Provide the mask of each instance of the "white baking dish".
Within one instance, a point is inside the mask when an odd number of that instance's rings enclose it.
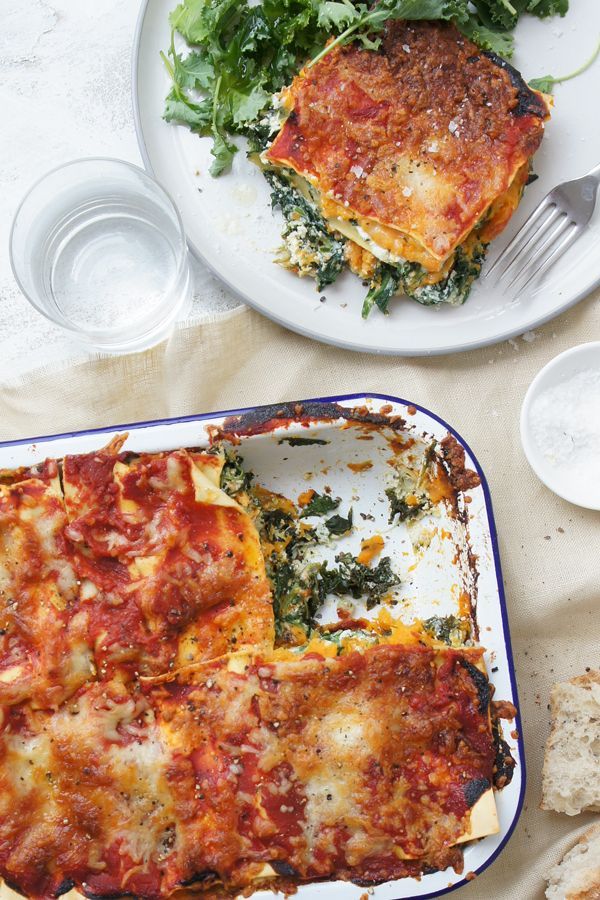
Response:
[[[406,401],[381,395],[353,395],[126,425],[0,444],[0,469],[22,466],[70,453],[85,453],[102,447],[117,432],[129,431],[125,450],[150,451],[207,445],[211,430],[223,428],[255,433],[240,436],[239,452],[260,483],[293,499],[310,487],[320,491],[327,485],[342,499],[341,514],[353,507],[355,526],[350,536],[318,551],[324,558],[346,549],[358,552],[361,539],[377,531],[385,535],[385,551],[402,579],[393,613],[407,620],[457,612],[460,595],[471,595],[480,637],[496,698],[518,703],[496,535],[489,492],[483,472],[463,439],[437,416]],[[366,441],[364,428],[348,427],[348,414],[339,410],[360,409],[406,420],[401,430],[421,441],[441,440],[450,432],[466,450],[466,465],[478,472],[482,484],[468,492],[469,502],[459,493],[459,515],[454,517],[442,511],[434,520],[423,519],[417,526],[389,525],[385,488],[390,481],[388,426],[371,427]],[[463,876],[450,870],[382,884],[368,890],[368,895],[378,900],[438,896],[466,883],[464,874],[480,872],[492,862],[506,843],[520,814],[525,786],[524,756],[519,720],[503,734],[517,763],[512,783],[496,795],[500,833],[466,845]],[[300,886],[298,900],[358,900],[365,895],[365,888],[346,882],[329,882]],[[293,446],[281,439],[296,436],[317,438],[328,443]],[[333,605],[322,612],[323,622],[337,618]],[[347,463],[371,462],[364,471],[353,471]],[[253,896],[261,900],[276,896],[262,890]]]

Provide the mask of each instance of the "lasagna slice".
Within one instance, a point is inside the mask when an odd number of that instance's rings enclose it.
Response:
[[[137,456],[122,452],[123,437],[97,453],[65,457],[63,468],[68,524],[65,533],[81,585],[80,598],[88,613],[95,656],[102,676],[123,665],[140,674],[149,675],[222,654],[246,645],[268,646],[273,640],[273,617],[270,590],[256,528],[241,507],[218,487],[222,460],[216,455],[183,450]]]
[[[25,706],[11,708],[4,717],[0,740],[0,870],[6,883],[31,898],[55,898],[76,886],[86,894],[158,898],[159,868],[172,852],[177,830],[186,817],[184,810],[177,811],[169,777],[175,785],[180,774],[176,762],[161,743],[150,706],[140,692],[115,680],[88,684],[54,713]]]
[[[492,788],[496,754],[489,713],[490,689],[481,667],[482,651],[382,644],[329,659],[313,651],[294,659],[278,659],[276,654],[235,654],[126,688],[118,679],[85,686],[55,713],[12,707],[0,731],[0,871],[5,880],[31,897],[56,896],[75,886],[91,897],[165,897],[181,887],[220,898],[268,886],[285,889],[313,879],[343,879],[366,885],[462,864],[460,841],[497,831]]]
[[[87,613],[77,609],[77,579],[72,555],[64,538],[64,529],[67,523],[56,461],[48,461],[39,473],[21,471],[8,483],[0,485],[0,707],[28,700],[35,705],[56,706],[78,689],[95,672],[87,632]]]
[[[216,881],[232,892],[268,878],[275,890],[278,878],[294,883],[326,878],[373,884],[450,866],[462,869],[462,855],[457,843],[499,830],[492,791],[496,753],[489,714],[490,688],[481,668],[482,649],[455,650],[391,645],[376,645],[329,659],[314,651],[289,659],[276,656],[235,657],[208,666],[194,667],[164,680],[164,694],[154,687],[158,720],[172,745],[192,748],[191,753],[204,818],[218,832],[218,819],[226,810],[229,830],[237,834],[237,849],[229,844],[222,856],[196,857],[197,883]],[[197,832],[189,850],[207,844]]]
[[[424,304],[463,303],[480,271],[487,245],[504,227],[517,206],[529,174],[530,159],[539,146],[550,107],[546,96],[529,88],[518,73],[497,55],[481,51],[452,25],[442,22],[391,22],[377,53],[355,44],[332,49],[321,61],[304,69],[280,97],[285,121],[262,158],[277,201],[287,215],[285,263],[300,274],[316,274],[322,285],[334,279],[344,261],[372,287],[364,312],[376,302],[384,312],[393,292],[405,293]],[[283,195],[291,188],[299,198],[296,204]]]

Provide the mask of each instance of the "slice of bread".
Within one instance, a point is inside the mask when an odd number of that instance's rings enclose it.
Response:
[[[600,900],[600,823],[597,823],[581,836],[578,842],[566,853],[561,861],[549,871],[546,893],[547,900]]]
[[[551,694],[551,732],[547,742],[543,769],[542,808],[574,815],[584,811],[600,811],[600,671],[591,671],[567,682],[554,685]]]

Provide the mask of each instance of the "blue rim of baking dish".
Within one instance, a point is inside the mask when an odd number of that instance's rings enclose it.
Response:
[[[390,395],[374,392],[364,392],[281,402],[277,404],[264,404],[256,406],[123,424],[0,442],[0,448],[43,443],[60,439],[125,430],[135,430],[156,426],[189,422],[248,414],[269,407],[278,408],[284,403],[288,405],[315,403],[332,404],[346,401],[375,399],[390,402],[406,407],[412,407],[443,426],[463,447],[473,464],[481,482],[490,534],[503,630],[504,645],[506,649],[510,682],[517,713],[515,721],[518,735],[517,742],[520,757],[521,783],[516,810],[507,831],[499,845],[487,859],[473,873],[478,876],[493,863],[506,846],[519,820],[523,807],[526,784],[526,772],[525,751],[515,670],[501,566],[497,532],[488,482],[481,466],[469,445],[455,429],[439,416],[420,404]],[[452,886],[426,894],[415,895],[415,900],[429,900],[452,892],[469,883],[466,877]]]

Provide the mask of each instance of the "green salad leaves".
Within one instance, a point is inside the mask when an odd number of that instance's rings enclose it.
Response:
[[[520,16],[524,13],[530,13],[541,18],[557,15],[564,16],[568,10],[568,0],[473,0],[479,18],[484,25],[492,29],[510,30],[515,27]]]
[[[193,132],[213,138],[211,175],[219,175],[229,167],[237,149],[233,135],[245,135],[261,118],[269,106],[272,94],[280,90],[305,65],[318,60],[335,46],[357,40],[366,48],[378,49],[386,22],[396,19],[452,21],[470,38],[484,49],[509,57],[513,48],[511,31],[523,13],[544,17],[556,14],[565,15],[569,0],[475,0],[474,6],[467,0],[377,0],[373,3],[350,0],[264,0],[256,4],[249,0],[183,0],[171,14],[172,39],[170,49],[161,56],[173,82],[164,109],[164,119],[187,125]],[[187,42],[189,53],[179,53],[176,44],[176,33]]]

